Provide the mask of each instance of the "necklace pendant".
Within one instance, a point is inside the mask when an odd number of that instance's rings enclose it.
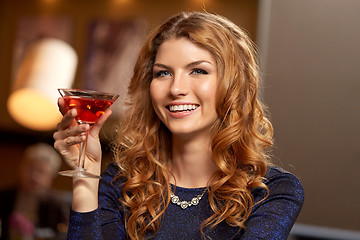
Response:
[[[199,198],[198,197],[194,197],[191,201],[191,205],[198,205],[199,201]]]
[[[171,202],[175,204],[177,204],[179,201],[179,197],[175,195],[172,194],[171,197]]]
[[[185,209],[191,206],[195,206],[199,204],[199,202],[202,198],[207,189],[205,189],[202,193],[202,194],[192,198],[191,201],[181,201],[180,198],[173,193],[170,194],[170,201],[174,204],[178,205],[179,206],[183,209]]]
[[[189,205],[190,204],[186,201],[182,201],[181,203],[180,201],[180,205],[182,209],[186,209]]]

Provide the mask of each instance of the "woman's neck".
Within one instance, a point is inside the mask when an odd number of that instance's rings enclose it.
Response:
[[[171,171],[175,178],[175,179],[170,175],[170,182],[178,186],[188,188],[193,188],[206,187],[210,178],[215,171],[216,170],[216,166],[213,161],[212,153],[211,149],[210,138],[205,141],[196,139],[185,141],[181,138],[173,137],[172,146],[172,162]]]

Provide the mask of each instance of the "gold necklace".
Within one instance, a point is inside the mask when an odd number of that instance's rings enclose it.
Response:
[[[173,193],[171,192],[170,196],[171,200],[172,203],[178,205],[183,209],[185,209],[191,206],[195,206],[199,204],[199,202],[202,198],[207,189],[206,187],[205,189],[202,193],[202,194],[196,196],[191,199],[191,201],[181,201],[180,198]],[[171,187],[170,188],[171,190]]]

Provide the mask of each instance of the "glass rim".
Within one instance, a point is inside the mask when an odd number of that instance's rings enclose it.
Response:
[[[91,97],[90,95],[88,96],[85,94],[95,94],[98,96],[105,96],[113,98],[118,98],[119,96],[119,94],[112,93],[103,91],[93,90],[87,89],[69,88],[59,88],[57,89],[62,97],[69,96],[77,96],[75,95],[69,95],[63,94],[63,92],[76,93],[74,92],[84,93],[85,95],[80,96],[83,97]]]

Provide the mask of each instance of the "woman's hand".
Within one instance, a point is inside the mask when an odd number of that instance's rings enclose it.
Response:
[[[75,120],[77,113],[75,109],[72,109],[65,113],[64,110],[64,100],[59,97],[58,103],[59,109],[63,116],[62,121],[58,124],[57,129],[53,136],[55,141],[54,145],[55,149],[59,152],[67,163],[73,168],[78,167],[79,159],[79,145],[86,139],[85,134],[88,130],[88,138],[85,156],[85,169],[89,172],[99,175],[101,168],[101,147],[99,139],[99,133],[106,120],[111,114],[111,110],[107,109],[104,113],[90,129],[90,124],[83,124],[79,125]]]

